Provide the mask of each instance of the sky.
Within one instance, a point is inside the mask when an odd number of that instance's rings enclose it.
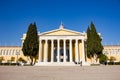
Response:
[[[28,28],[29,24],[32,23],[36,22],[38,32],[44,32],[56,29],[58,29],[62,20],[63,23],[65,28],[76,31],[82,32],[86,32],[87,29],[91,22],[91,20],[94,24],[97,30],[97,32],[101,33],[102,39],[103,39],[102,42],[103,45],[115,45],[120,44],[120,0],[0,0],[0,46],[20,46],[21,44],[21,39],[23,35],[23,33],[26,33]]]

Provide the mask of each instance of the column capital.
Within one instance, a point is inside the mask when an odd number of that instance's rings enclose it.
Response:
[[[81,39],[82,42],[84,42],[84,39]]]
[[[49,40],[54,41],[55,39],[50,38],[52,39]]]
[[[48,39],[45,39],[45,44],[47,42],[48,44]]]
[[[60,41],[60,39],[57,39],[57,41]]]
[[[80,39],[75,39],[75,41],[78,41]]]
[[[49,39],[52,41],[50,42],[54,41],[54,39]]]
[[[72,39],[69,39],[70,42],[72,42]]]
[[[39,39],[39,41],[42,41],[44,39]]]
[[[48,41],[48,39],[45,39],[45,41]]]
[[[66,41],[68,39],[63,39],[63,41]]]
[[[40,43],[43,41],[40,39],[39,42]]]
[[[80,39],[84,41],[84,38]]]

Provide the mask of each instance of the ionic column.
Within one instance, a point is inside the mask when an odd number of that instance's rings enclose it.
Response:
[[[48,50],[48,45],[47,40],[45,40],[44,53],[44,62],[47,62],[47,58]]]
[[[42,62],[42,40],[40,40],[39,43],[39,60],[37,61]]]
[[[66,40],[64,40],[64,62],[66,62]]]
[[[53,62],[54,58],[53,50],[54,48],[54,40],[51,40],[51,62]]]
[[[72,55],[72,40],[70,40],[69,43],[69,48],[70,58],[70,62],[74,61],[72,59],[73,56]]]
[[[76,51],[75,58],[76,62],[78,62],[78,40],[76,38],[76,45],[75,43],[76,48],[75,46],[76,50],[74,51]]]
[[[85,52],[84,47],[84,40],[82,38],[82,62],[85,62],[85,53],[84,50]]]
[[[60,52],[59,54],[60,50],[59,39],[58,41],[57,39],[57,62],[60,62]]]

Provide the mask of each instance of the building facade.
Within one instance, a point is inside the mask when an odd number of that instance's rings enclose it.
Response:
[[[59,28],[59,29],[54,30],[42,33],[39,33],[39,52],[38,63],[35,65],[74,65],[75,63],[77,64],[81,62],[82,62],[83,65],[87,65],[86,61],[85,60],[85,45],[84,47],[85,41],[85,33],[82,33],[66,29],[63,28],[65,27],[61,24]],[[26,36],[26,34],[24,34],[22,40],[23,43]]]
[[[105,54],[108,58],[108,63],[110,61],[111,57],[114,57],[114,61],[116,62],[120,62],[120,45],[105,45],[104,47],[103,54]]]
[[[0,61],[4,63],[8,62],[8,63],[12,61],[13,62],[15,63],[15,61],[16,63],[18,58],[23,56],[24,55],[20,53],[22,53],[21,48],[21,46],[0,46],[0,57],[2,60]]]
[[[92,59],[88,59],[86,55],[86,41],[87,37],[86,33],[83,33],[71,30],[65,29],[63,25],[61,24],[59,27],[59,29],[56,29],[51,31],[40,33],[38,34],[39,38],[39,49],[38,58],[36,64],[36,66],[73,66],[80,65],[81,62],[82,64],[83,65],[89,65],[95,61]],[[8,62],[14,58],[15,59],[11,62],[18,62],[16,61],[20,58],[22,58],[28,62],[28,58],[24,56],[22,50],[22,46],[1,46],[0,49],[0,59],[3,58],[2,62]],[[115,61],[119,62],[120,60],[120,46],[104,46],[104,48],[103,53],[108,56],[109,59],[111,56],[115,57],[116,60]],[[22,45],[26,37],[26,34],[23,34],[22,41]]]

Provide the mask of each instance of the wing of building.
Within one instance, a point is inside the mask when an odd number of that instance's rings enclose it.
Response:
[[[113,56],[114,58],[115,63],[116,62],[120,62],[120,45],[105,45],[104,47],[103,54],[105,54],[108,58],[109,59],[108,62]]]

